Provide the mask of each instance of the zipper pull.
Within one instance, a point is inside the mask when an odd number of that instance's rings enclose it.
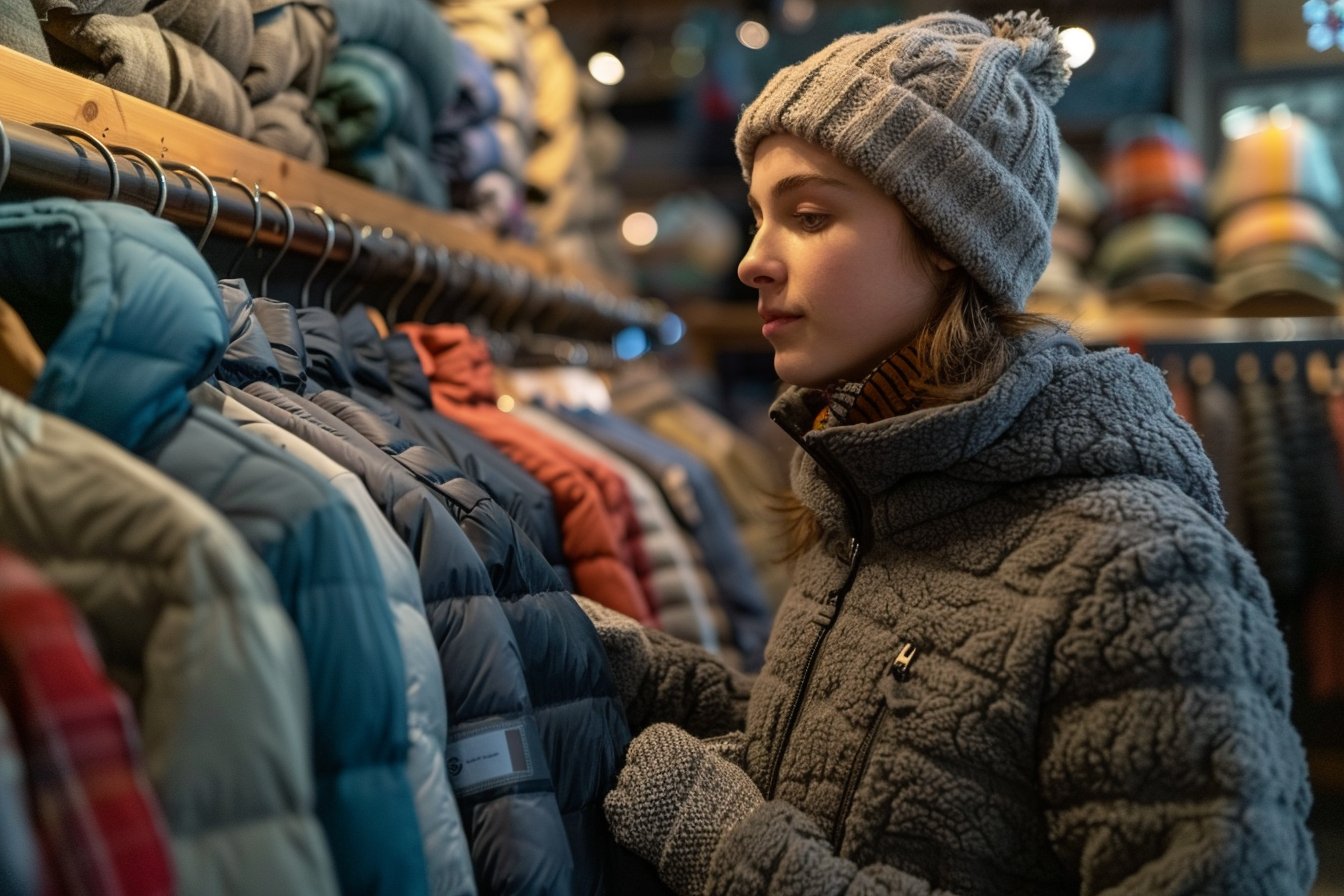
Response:
[[[912,642],[905,642],[901,646],[890,667],[891,674],[899,681],[905,682],[909,676],[909,668],[917,653],[917,649]]]
[[[830,627],[833,623],[837,614],[836,604],[832,602],[818,606],[813,616],[812,621],[821,628],[825,629]]]

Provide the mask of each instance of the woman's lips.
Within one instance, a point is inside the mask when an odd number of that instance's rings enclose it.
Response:
[[[801,316],[785,315],[767,315],[762,328],[762,334],[767,340],[773,335],[777,334],[794,322],[801,320]]]

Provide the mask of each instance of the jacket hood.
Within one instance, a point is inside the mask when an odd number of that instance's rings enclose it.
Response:
[[[254,314],[255,300],[242,279],[228,279],[219,282],[219,291],[229,324],[229,345],[216,371],[216,376],[222,381],[241,388],[252,382],[260,381],[279,386],[282,380],[279,363],[264,331]]]
[[[228,328],[212,270],[176,226],[131,206],[55,198],[0,206],[0,293],[21,315],[48,357],[31,395],[31,403],[87,426],[135,453],[147,456],[177,429],[192,407],[186,393],[213,373],[228,342]]]
[[[355,361],[345,342],[345,338],[338,318],[329,310],[318,307],[308,307],[297,310],[296,317],[301,331],[302,343],[306,347],[309,361],[308,372],[310,383],[310,394],[317,387],[334,390],[349,395],[355,382],[353,372]]]
[[[397,329],[409,337],[421,360],[422,368],[436,390],[457,404],[495,404],[497,397],[493,381],[493,367],[488,348],[463,325],[453,324],[401,324]]]
[[[1224,515],[1214,470],[1192,428],[1177,413],[1160,371],[1140,357],[1120,348],[1090,353],[1070,335],[1054,334],[1024,337],[1015,362],[985,394],[974,399],[872,423],[809,431],[819,393],[794,387],[782,394],[770,411],[784,426],[801,431],[805,448],[833,456],[875,504],[875,525],[889,533],[973,503],[1004,485],[1056,478],[1137,475],[1169,482],[1220,520]],[[816,470],[816,462],[805,454],[794,459],[794,480],[801,500],[830,525],[837,524],[843,513]]]

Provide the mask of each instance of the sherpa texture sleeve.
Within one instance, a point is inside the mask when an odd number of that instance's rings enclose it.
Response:
[[[1076,604],[1055,649],[1050,688],[1041,718],[1040,779],[1056,853],[1077,873],[1083,893],[1306,893],[1315,874],[1316,860],[1306,821],[1311,802],[1303,747],[1289,719],[1290,687],[1285,643],[1277,627],[1268,588],[1248,554],[1218,526],[1167,524],[1153,537],[1113,556],[1088,596]]]
[[[574,596],[594,624],[605,651],[632,734],[660,721],[675,724],[698,738],[716,737],[742,730],[753,677],[734,671],[701,648],[659,630],[647,628],[624,614],[608,608],[586,597]]]

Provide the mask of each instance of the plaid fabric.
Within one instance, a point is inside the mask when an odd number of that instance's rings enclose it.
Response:
[[[60,892],[71,894],[121,894],[146,896],[173,893],[172,874],[163,820],[139,762],[140,752],[129,701],[106,679],[102,664],[82,619],[23,559],[0,548],[0,696],[11,717],[26,760],[36,828]]]

